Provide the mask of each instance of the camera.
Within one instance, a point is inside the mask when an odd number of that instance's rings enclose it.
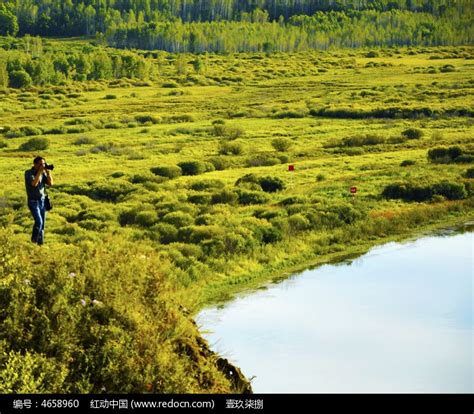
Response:
[[[52,164],[45,164],[44,168],[47,170],[52,170],[54,169],[54,165]]]

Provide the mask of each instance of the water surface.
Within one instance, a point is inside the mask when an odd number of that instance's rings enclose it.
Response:
[[[423,392],[444,393],[473,392],[473,233],[427,237],[408,243],[391,243],[374,249],[356,260],[336,265],[327,265],[304,272],[280,283],[238,298],[220,308],[206,309],[197,316],[198,324],[213,348],[239,366],[247,377],[256,377],[251,381],[255,393]]]

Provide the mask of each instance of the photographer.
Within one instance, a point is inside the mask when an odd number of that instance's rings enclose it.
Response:
[[[34,223],[31,241],[40,245],[42,245],[44,240],[44,232],[46,215],[45,196],[45,186],[53,186],[53,180],[51,170],[55,167],[47,165],[44,158],[40,157],[36,157],[33,162],[34,163],[33,167],[25,172],[25,183],[28,200],[28,206],[34,218]]]

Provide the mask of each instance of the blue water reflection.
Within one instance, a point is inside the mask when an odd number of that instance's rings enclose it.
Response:
[[[367,254],[349,263],[324,266],[306,271],[283,282],[238,298],[221,308],[208,309],[199,314],[197,321],[214,349],[236,363],[248,377],[256,376],[252,383],[255,392],[270,393],[301,392],[305,393],[362,392],[473,392],[473,232],[441,237],[427,237],[406,244],[392,243],[373,249]]]

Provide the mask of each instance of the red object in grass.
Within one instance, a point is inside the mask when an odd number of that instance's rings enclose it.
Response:
[[[294,165],[289,165],[288,167],[288,171],[294,171],[295,168]]]
[[[353,194],[355,194],[357,191],[357,187],[354,186],[350,188],[350,192]]]

